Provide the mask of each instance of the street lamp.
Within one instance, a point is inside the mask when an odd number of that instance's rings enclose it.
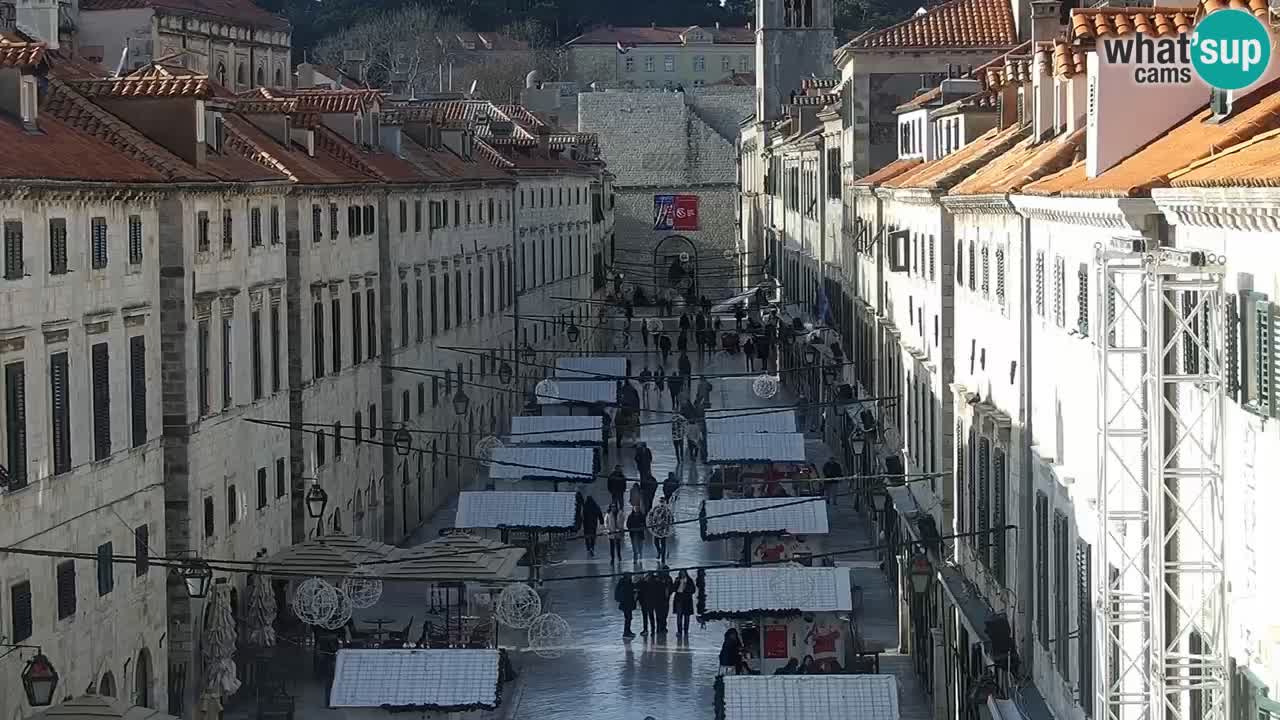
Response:
[[[578,342],[580,335],[580,331],[577,325],[571,323],[566,330],[566,335],[569,342],[575,344]]]
[[[38,653],[28,662],[21,674],[21,678],[25,694],[29,704],[33,707],[45,707],[51,705],[59,682],[59,676],[51,661],[42,653]]]
[[[933,577],[933,568],[927,556],[924,552],[918,552],[912,560],[911,566],[910,577],[913,589],[916,594],[924,594],[929,590]]]
[[[521,359],[528,363],[530,363],[536,359],[537,352],[526,340],[519,352]]]
[[[456,415],[461,416],[465,416],[469,409],[470,403],[470,399],[466,394],[461,385],[453,398],[452,402]]]
[[[412,437],[402,422],[393,437],[393,441],[397,454],[402,457],[409,456],[412,446]]]
[[[504,360],[500,365],[498,372],[498,376],[501,383],[504,385],[510,384],[514,374],[512,366],[508,362]]]
[[[185,583],[188,597],[192,599],[202,599],[207,596],[213,576],[212,568],[206,562],[196,556],[181,568],[179,573]]]
[[[806,364],[811,366],[817,364],[819,359],[819,354],[816,348],[810,345],[804,351],[804,360]]]
[[[872,490],[870,495],[872,506],[876,513],[885,513],[888,498],[888,493],[882,488],[876,488]]]
[[[305,498],[305,502],[309,518],[318,520],[322,518],[328,501],[327,493],[317,484],[313,484]]]

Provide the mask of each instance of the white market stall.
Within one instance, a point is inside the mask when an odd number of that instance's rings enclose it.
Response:
[[[564,415],[552,415],[548,416],[517,416],[512,418],[511,430],[507,440],[507,444],[516,445],[598,446],[603,442],[603,420],[598,416]]]
[[[750,667],[768,676],[793,660],[802,666],[812,664],[815,672],[842,672],[855,651],[852,646],[853,632],[849,617],[854,607],[849,569],[836,567],[775,566],[699,570],[696,610],[700,621],[729,620],[737,627],[744,646],[750,654]]]
[[[538,577],[541,564],[561,537],[573,530],[576,524],[576,495],[570,492],[488,491],[460,492],[454,527],[463,530],[497,530],[500,542],[527,548],[532,577]]]
[[[564,358],[558,359],[555,375],[558,379],[611,380],[626,379],[630,374],[629,370],[630,362],[625,357],[607,356],[587,357]]]
[[[829,533],[828,508],[822,497],[767,497],[762,498],[734,498],[703,501],[700,511],[700,531],[704,541],[727,540],[742,540],[740,550],[742,562],[747,565],[756,562],[766,563],[792,560],[808,565],[812,554],[821,551],[821,538]]]
[[[491,455],[489,474],[490,480],[519,481],[540,481],[589,483],[594,481],[597,470],[595,466],[595,452],[589,448],[528,445],[522,446],[493,448]]]
[[[617,383],[612,380],[566,380],[557,379],[540,382],[535,394],[542,415],[596,415],[602,407],[616,405],[618,401],[618,392]]]
[[[365,708],[370,710],[369,717],[384,717],[387,712],[455,713],[457,718],[480,717],[484,711],[493,711],[501,705],[503,659],[499,649],[391,649],[357,650],[343,649],[338,651],[329,702],[332,708],[354,709]]]
[[[781,497],[791,495],[818,495],[823,491],[816,467],[806,459],[805,436],[801,433],[750,432],[746,433],[716,433],[707,435],[707,463],[719,467],[715,472],[718,478],[710,488],[710,497],[718,500],[724,493],[749,497]]]
[[[896,676],[880,674],[859,674],[855,675],[792,675],[728,676],[717,678],[715,692],[715,720],[901,720]]]
[[[769,412],[757,411],[709,411],[706,416],[707,430],[708,434],[784,433],[795,433],[797,429],[795,411],[790,409]]]

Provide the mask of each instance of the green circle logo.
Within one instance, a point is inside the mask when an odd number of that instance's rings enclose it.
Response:
[[[1212,87],[1225,90],[1237,90],[1247,87],[1260,79],[1270,63],[1271,38],[1265,25],[1250,13],[1235,9],[1222,9],[1209,14],[1197,24],[1191,40],[1193,65],[1200,77]]]

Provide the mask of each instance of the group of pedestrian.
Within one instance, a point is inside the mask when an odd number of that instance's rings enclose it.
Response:
[[[632,627],[633,614],[638,607],[641,611],[643,624],[641,636],[665,636],[668,631],[668,619],[673,610],[676,617],[677,637],[688,637],[690,621],[693,611],[693,598],[697,585],[686,570],[680,570],[674,580],[666,570],[641,574],[634,579],[632,574],[623,574],[615,587],[615,599],[624,617],[623,638],[628,639],[636,637]]]
[[[610,494],[610,504],[597,525],[592,526],[593,534],[601,525],[610,542],[610,562],[622,562],[622,544],[625,532],[631,543],[633,561],[638,562],[643,558],[643,550],[648,523],[648,514],[656,505],[669,503],[680,486],[675,472],[669,472],[661,487],[651,471],[653,459],[652,450],[643,442],[636,447],[635,461],[640,475],[639,481],[628,488],[629,482],[620,464],[616,464],[606,480],[607,488]],[[667,538],[654,533],[653,538],[656,555],[660,565],[665,566],[667,557]],[[587,540],[588,554],[594,556],[594,537]],[[583,530],[587,532],[586,518],[591,512],[584,509],[580,514],[583,519]],[[660,488],[663,496],[657,496]],[[624,513],[623,507],[630,507]]]

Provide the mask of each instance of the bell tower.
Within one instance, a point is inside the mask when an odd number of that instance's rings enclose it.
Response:
[[[756,0],[756,121],[770,122],[781,116],[783,100],[800,89],[802,80],[811,77],[825,78],[834,74],[833,55],[835,48],[833,0]]]

